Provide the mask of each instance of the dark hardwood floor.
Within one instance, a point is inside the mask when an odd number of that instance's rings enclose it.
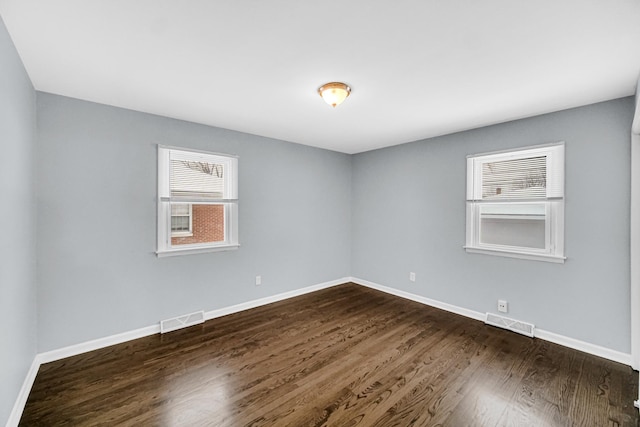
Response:
[[[637,376],[629,367],[543,341],[487,326],[482,323],[352,284],[347,284],[217,319],[173,333],[148,337],[43,365],[38,374],[19,425],[31,426],[401,426],[638,426],[638,411],[632,406],[638,389]]]

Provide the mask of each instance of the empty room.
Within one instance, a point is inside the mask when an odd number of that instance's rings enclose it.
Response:
[[[33,426],[638,426],[640,345],[640,8],[639,0],[507,2],[329,1],[142,1],[0,0],[0,222],[4,228],[0,251],[0,426]]]

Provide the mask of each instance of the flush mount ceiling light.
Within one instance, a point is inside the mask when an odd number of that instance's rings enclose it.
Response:
[[[350,87],[344,83],[338,82],[330,82],[332,83],[327,83],[321,86],[318,90],[319,95],[323,98],[325,102],[333,107],[335,107],[343,102],[349,95],[351,91]]]

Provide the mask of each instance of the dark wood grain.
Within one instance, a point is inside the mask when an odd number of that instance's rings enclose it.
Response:
[[[632,406],[638,386],[637,377],[629,367],[543,341],[500,330],[469,319],[352,284],[347,284],[209,321],[204,324],[163,335],[154,335],[41,366],[19,425],[25,426],[469,426],[638,426],[638,412]]]

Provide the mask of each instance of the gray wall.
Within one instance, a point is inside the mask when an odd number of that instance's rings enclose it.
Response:
[[[350,235],[351,159],[348,155],[42,93],[38,93],[38,245],[39,351],[46,351],[154,324],[162,319],[202,309],[211,310],[348,276],[350,269]],[[156,143],[239,155],[239,218],[240,250],[163,258],[156,258]],[[262,275],[262,286],[255,286],[255,275]]]
[[[0,144],[2,151],[0,158],[0,184],[2,237],[0,243],[0,333],[0,426],[6,422],[36,352],[35,227],[35,199],[34,184],[35,166],[33,160],[33,153],[35,142],[35,92],[2,20],[0,19]]]
[[[532,322],[539,328],[629,353],[629,174],[629,131],[633,113],[632,97],[351,156],[47,94],[38,93],[38,197],[39,351],[45,351],[153,324],[161,319],[200,309],[210,310],[350,275],[481,312],[494,311],[498,297],[510,301],[510,316]],[[569,259],[564,265],[464,253],[465,227],[465,155],[556,141],[566,141],[566,254]],[[156,164],[155,147],[159,143],[240,155],[240,250],[160,259],[155,257]],[[262,288],[253,284],[257,274],[264,276]],[[409,271],[417,272],[417,283],[408,282]]]
[[[630,130],[633,114],[633,97],[617,100],[360,154],[353,156],[352,251],[352,275],[380,284],[480,312],[496,312],[497,298],[509,300],[510,308],[508,316],[533,323],[539,328],[627,353],[630,349],[629,277],[630,181]],[[465,241],[465,155],[528,146],[557,141],[566,141],[566,179],[565,244],[567,260],[565,265],[466,253],[462,247]],[[413,284],[407,279],[410,271],[417,272],[417,281]]]

